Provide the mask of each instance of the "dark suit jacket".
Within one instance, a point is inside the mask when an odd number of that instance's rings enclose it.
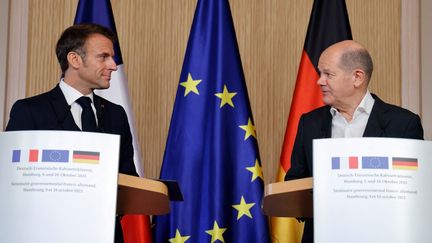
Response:
[[[17,101],[13,106],[10,113],[10,118],[5,131],[22,130],[59,130],[80,131],[79,127],[75,124],[72,114],[65,98],[58,84],[54,89],[45,93],[32,97]],[[98,132],[113,134],[117,134],[121,136],[120,145],[120,155],[119,172],[122,173],[138,176],[133,161],[133,150],[132,137],[126,113],[122,107],[111,102],[99,96],[94,95],[94,103],[96,110],[98,122]]]
[[[313,139],[322,138],[331,138],[331,133],[332,117],[330,111],[330,106],[323,106],[301,116],[291,158],[291,167],[285,176],[285,180],[295,179],[309,177],[313,176],[312,172],[313,158],[313,152],[312,143]],[[375,101],[363,135],[363,137],[387,137],[400,138],[423,139],[423,130],[419,116],[403,108],[386,103],[379,99],[376,95],[372,94]],[[313,242],[313,224],[312,220],[306,220],[302,243]]]

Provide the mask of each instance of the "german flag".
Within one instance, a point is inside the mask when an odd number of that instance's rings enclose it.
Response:
[[[73,162],[78,163],[99,164],[100,155],[100,152],[84,151],[73,151]]]
[[[345,40],[352,39],[352,35],[345,0],[315,0],[312,8],[305,42],[298,71],[295,88],[292,100],[280,160],[280,166],[277,177],[277,181],[283,181],[286,173],[289,169],[291,165],[291,155],[299,121],[302,114],[310,111],[323,105],[321,92],[316,82],[319,78],[318,65],[318,61],[321,54],[326,48],[335,43]],[[300,242],[302,234],[302,230],[295,218],[278,218],[274,217],[271,221],[272,233],[272,242]]]
[[[418,162],[417,158],[407,158],[397,157],[393,157],[392,160],[392,167],[393,169],[404,170],[417,170],[418,166]]]

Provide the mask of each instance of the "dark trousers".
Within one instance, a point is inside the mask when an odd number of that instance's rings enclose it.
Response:
[[[305,222],[304,230],[301,243],[313,243],[314,241],[313,223],[313,219],[306,219]]]
[[[123,233],[121,225],[121,216],[116,216],[115,225],[115,235],[114,242],[117,243],[122,243],[124,242],[123,237]]]

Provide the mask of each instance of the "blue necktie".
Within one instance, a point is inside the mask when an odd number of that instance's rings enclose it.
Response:
[[[85,96],[83,96],[76,100],[76,101],[82,108],[81,120],[82,124],[82,131],[85,131],[94,132],[97,130],[97,126],[96,121],[93,110],[91,106],[91,102],[92,102],[90,98]]]

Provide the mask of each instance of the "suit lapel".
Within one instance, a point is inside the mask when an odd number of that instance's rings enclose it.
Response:
[[[375,100],[374,105],[373,107],[370,115],[364,132],[363,137],[384,137],[385,135],[385,127],[386,129],[388,123],[388,119],[386,119],[385,114],[388,109],[388,106],[383,101],[379,99],[376,95],[372,94],[372,95]]]
[[[63,130],[80,131],[79,127],[76,124],[73,118],[72,114],[70,110],[70,106],[68,105],[66,100],[58,84],[54,89],[50,91],[50,95],[51,99],[50,102],[53,109],[58,122],[58,126],[57,129],[59,130]]]
[[[105,104],[103,99],[99,96],[95,94],[93,94],[94,106],[95,104],[97,118],[98,122],[98,126],[97,131],[100,132],[104,132],[104,114]]]
[[[326,107],[324,110],[324,115],[320,117],[324,117],[324,119],[322,121],[321,127],[321,131],[320,138],[330,138],[331,136],[331,125],[332,117],[330,112],[330,108],[331,107],[327,106]]]

